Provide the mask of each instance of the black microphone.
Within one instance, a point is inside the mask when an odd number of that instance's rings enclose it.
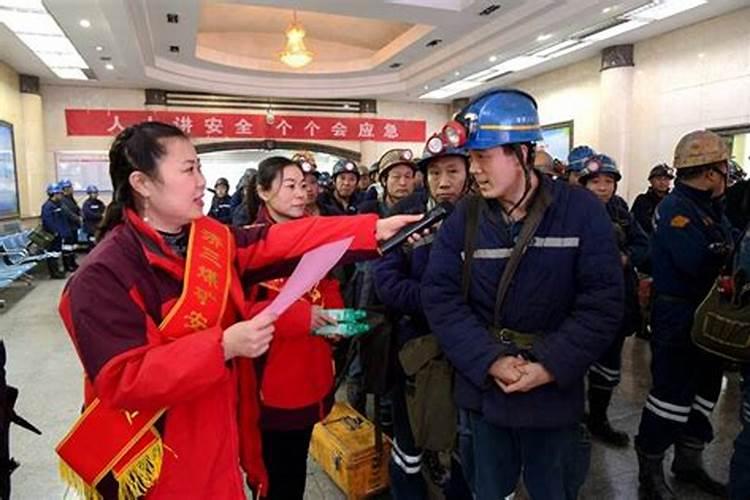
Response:
[[[409,224],[401,229],[393,236],[384,242],[380,248],[382,253],[388,253],[401,245],[411,236],[416,233],[420,233],[425,230],[435,225],[448,217],[453,209],[453,205],[447,202],[443,202],[427,212],[422,219],[414,223]]]

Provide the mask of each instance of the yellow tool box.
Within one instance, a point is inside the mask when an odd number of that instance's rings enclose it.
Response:
[[[381,452],[376,451],[375,425],[369,421],[346,403],[337,402],[334,406],[329,416],[315,426],[312,435],[310,450],[311,455],[346,495],[349,500],[359,500],[386,489],[389,485],[388,466],[391,444],[387,436],[383,436]]]

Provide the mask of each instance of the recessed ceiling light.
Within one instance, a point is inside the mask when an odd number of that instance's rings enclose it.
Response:
[[[96,46],[95,48],[97,52],[101,52],[105,49],[101,46]]]
[[[109,70],[113,70],[115,69],[113,64],[109,63],[108,62],[105,66],[106,69]]]
[[[460,76],[460,71],[455,71],[454,75],[456,76]]]
[[[612,7],[607,7],[602,10],[603,15],[604,14],[606,14],[610,12],[611,10],[612,12]]]
[[[701,52],[702,53],[698,53],[698,58],[703,59],[705,57],[705,53]]]
[[[552,36],[553,35],[548,33],[546,34],[542,34],[537,37],[537,41],[541,42],[550,39]]]
[[[91,27],[91,23],[89,20],[85,19],[81,19],[79,22],[79,25],[84,28],[88,28]]]
[[[424,89],[427,90],[429,90],[429,86],[428,85],[424,85]]]
[[[493,55],[489,57],[489,62],[496,62],[497,60],[497,56]]]

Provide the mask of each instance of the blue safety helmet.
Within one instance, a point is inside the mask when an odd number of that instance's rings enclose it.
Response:
[[[47,196],[51,196],[55,194],[60,194],[62,193],[62,189],[59,183],[49,183],[46,189]]]
[[[444,134],[453,147],[463,146],[468,150],[483,150],[505,145],[521,143],[534,143],[542,140],[536,101],[528,94],[516,89],[495,89],[482,94],[475,98],[457,114],[455,121],[448,124],[444,130]],[[465,141],[461,138],[465,135]]]
[[[98,190],[97,186],[93,185],[89,185],[88,187],[87,185],[86,192],[88,194],[98,194]]]
[[[426,175],[426,171],[430,161],[438,158],[450,156],[457,156],[463,158],[466,162],[468,168],[468,153],[464,147],[453,147],[446,139],[443,134],[435,133],[426,142],[421,159],[417,163],[418,168]]]
[[[615,180],[617,182],[621,180],[621,175],[615,161],[609,156],[602,154],[595,154],[588,159],[580,173],[579,182],[584,185],[595,175],[603,174],[612,176]]]
[[[63,179],[59,181],[59,185],[61,189],[72,188],[73,186],[72,182],[68,179]]]
[[[587,160],[597,153],[590,147],[585,145],[574,147],[568,154],[568,162],[566,170],[568,172],[580,172],[584,167]]]

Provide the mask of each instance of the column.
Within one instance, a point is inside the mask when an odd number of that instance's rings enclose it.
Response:
[[[17,143],[24,153],[18,157],[25,159],[17,164],[20,210],[21,217],[32,217],[40,215],[42,205],[46,199],[45,188],[47,184],[55,180],[54,165],[45,165],[46,152],[45,147],[43,111],[39,80],[36,76],[21,74],[19,78],[21,113],[21,120],[17,127],[21,129],[21,140]]]
[[[597,150],[612,157],[617,163],[623,177],[618,186],[618,194],[624,198],[629,199],[628,187],[629,183],[628,179],[631,168],[629,164],[632,133],[633,84],[634,74],[633,45],[619,45],[606,48],[602,51],[600,85],[600,99],[599,142]]]

